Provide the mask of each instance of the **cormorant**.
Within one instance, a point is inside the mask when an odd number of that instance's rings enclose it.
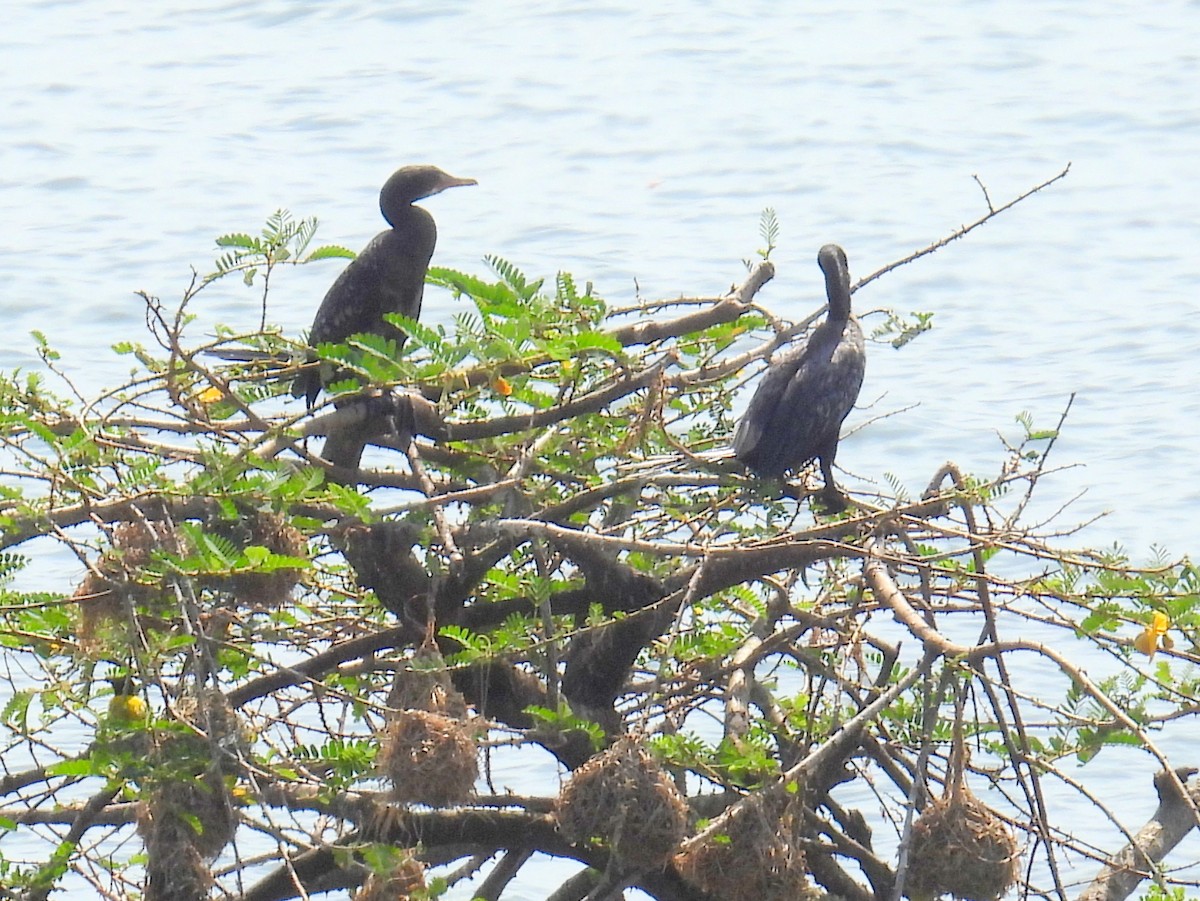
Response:
[[[437,231],[432,215],[413,203],[452,187],[478,184],[474,179],[454,177],[431,165],[412,165],[399,168],[387,181],[380,192],[380,209],[390,228],[378,234],[339,275],[325,295],[314,320],[309,337],[310,346],[340,342],[357,333],[371,333],[395,339],[399,348],[407,335],[400,329],[384,321],[384,313],[397,313],[414,319],[419,316],[426,272],[436,243]],[[313,366],[300,373],[292,387],[293,397],[305,396],[310,408],[331,374]]]
[[[732,446],[739,461],[761,477],[777,478],[818,458],[825,481],[823,496],[826,504],[835,510],[845,509],[845,499],[837,487],[832,470],[842,424],[859,394],[865,370],[865,348],[861,329],[851,315],[850,277],[845,252],[838,245],[828,244],[820,249],[817,261],[825,276],[828,305],[827,319],[802,340],[771,363],[736,430]]]

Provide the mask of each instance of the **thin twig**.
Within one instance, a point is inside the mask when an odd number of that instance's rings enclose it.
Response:
[[[958,239],[1026,199],[1067,176],[1072,164],[1068,163],[1060,173],[1032,188],[1010,201],[997,208],[993,208],[990,199],[987,198],[989,212],[975,221],[956,230],[949,235],[909,255],[882,268],[859,280],[851,289],[852,293],[887,273],[899,268],[936,251]]]

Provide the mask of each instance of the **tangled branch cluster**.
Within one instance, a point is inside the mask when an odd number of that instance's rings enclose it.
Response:
[[[294,345],[267,331],[189,342],[190,305],[221,278],[195,281],[177,311],[146,298],[154,349],[128,344],[139,366],[126,384],[92,399],[56,397],[41,375],[4,377],[3,636],[14,692],[4,711],[3,862],[13,894],[33,899],[84,881],[104,897],[281,899],[360,887],[367,897],[425,897],[466,884],[477,898],[502,898],[537,853],[576,860],[581,868],[552,898],[615,898],[632,885],[659,899],[727,898],[736,884],[760,897],[999,897],[1019,875],[1029,892],[1067,897],[1067,863],[1089,858],[1108,892],[1119,873],[1132,889],[1170,849],[1164,831],[1118,868],[1058,818],[1049,796],[1064,786],[1088,796],[1063,763],[1120,743],[1145,747],[1164,803],[1153,823],[1186,832],[1196,812],[1193,793],[1151,739],[1157,724],[1194,715],[1193,651],[1162,648],[1149,669],[1133,642],[1152,630],[1152,651],[1193,616],[1200,580],[1187,561],[1139,570],[1118,557],[1061,547],[1065,536],[1024,522],[1057,433],[1026,430],[989,478],[944,467],[917,501],[859,488],[846,515],[814,514],[806,474],[783,486],[751,480],[726,453],[735,397],[758,364],[806,325],[778,324],[756,302],[774,267],[764,259],[728,295],[612,307],[562,273],[549,288],[494,260],[495,282],[438,269],[430,275],[465,304],[452,332],[413,324],[404,357],[366,338],[331,352],[338,366],[375,386],[363,400],[301,413],[285,397]],[[972,889],[930,881],[930,874],[963,870],[935,856],[973,846],[929,839],[942,822],[999,850]],[[550,766],[533,795],[496,794],[488,760],[509,744]],[[329,466],[310,439],[372,421],[372,449],[354,472]],[[17,590],[20,570],[52,542],[65,584],[51,592]],[[276,265],[289,234],[279,218],[260,260],[226,260],[222,274]],[[1112,662],[1111,673],[1090,677],[1072,662],[1076,645]],[[42,347],[50,372],[67,377],[50,348]],[[1120,825],[1122,815],[1089,796],[1098,811]]]

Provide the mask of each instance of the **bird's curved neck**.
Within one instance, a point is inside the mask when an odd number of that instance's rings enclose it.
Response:
[[[844,321],[849,319],[851,314],[851,304],[850,281],[848,270],[844,267],[840,266],[825,274],[828,304],[828,315],[830,320]]]
[[[381,205],[381,212],[386,222],[393,228],[401,228],[406,224],[426,213],[422,208],[409,201],[399,203],[393,203],[386,206]]]

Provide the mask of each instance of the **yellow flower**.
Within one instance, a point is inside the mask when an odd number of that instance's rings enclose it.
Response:
[[[210,387],[196,395],[199,402],[206,405],[218,402],[224,398],[224,394],[218,387]]]
[[[1140,633],[1136,636],[1133,643],[1136,650],[1152,658],[1160,645],[1169,651],[1173,646],[1173,640],[1166,634],[1171,622],[1165,613],[1155,612],[1151,623]]]
[[[496,376],[493,380],[492,385],[495,391],[502,397],[507,397],[511,395],[513,390],[511,385],[503,376]]]

